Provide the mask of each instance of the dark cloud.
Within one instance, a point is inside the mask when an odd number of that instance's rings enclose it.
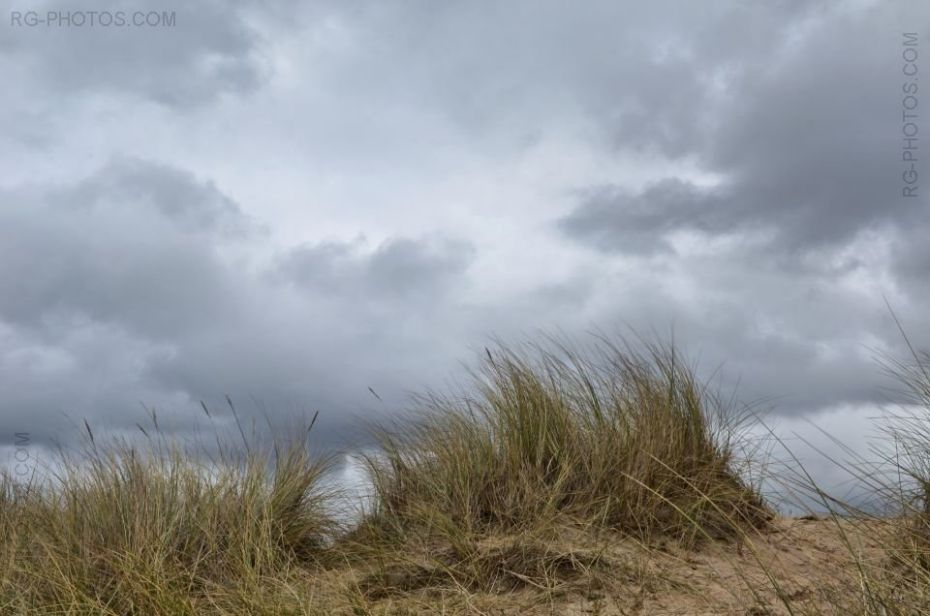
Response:
[[[901,199],[901,31],[930,21],[930,12],[913,6],[905,13],[884,3],[856,12],[838,5],[795,22],[799,32],[777,53],[738,61],[751,69],[733,72],[707,118],[709,130],[693,154],[698,166],[718,179],[701,184],[673,176],[634,190],[618,184],[581,190],[577,207],[556,224],[568,237],[610,255],[635,257],[654,272],[663,263],[695,290],[690,304],[672,303],[666,317],[677,319],[712,357],[727,362],[748,393],[775,397],[782,413],[806,413],[830,403],[886,401],[888,384],[876,366],[876,356],[884,351],[905,352],[882,298],[888,297],[915,337],[925,340],[930,324],[917,308],[926,296],[930,272],[923,248],[928,230],[927,199]],[[691,91],[671,82],[666,94],[673,99],[689,98]],[[727,57],[714,54],[706,59],[696,55],[694,62],[705,67]],[[664,121],[690,126],[693,119],[672,115]],[[719,31],[723,46],[732,31]],[[651,310],[645,323],[661,314]]]
[[[396,238],[367,251],[361,242],[298,247],[287,251],[276,269],[266,271],[226,257],[227,248],[265,235],[250,233],[257,226],[216,185],[170,166],[139,160],[118,160],[82,180],[48,189],[32,186],[2,193],[2,202],[14,205],[0,210],[0,332],[0,387],[10,392],[3,402],[0,429],[40,431],[20,426],[42,424],[42,434],[66,434],[86,417],[102,432],[124,431],[147,419],[143,406],[159,408],[163,430],[186,432],[202,421],[198,401],[205,400],[222,411],[224,394],[240,402],[245,418],[259,418],[269,406],[279,415],[323,410],[320,431],[335,440],[354,414],[372,405],[367,387],[376,385],[387,399],[399,403],[403,388],[412,386],[410,375],[428,373],[443,361],[429,337],[457,300],[473,251],[469,244],[453,240]],[[388,356],[396,358],[390,367],[382,364]]]
[[[7,291],[0,300],[0,315],[6,322],[39,328],[50,319],[78,316],[95,322],[112,323],[150,339],[160,339],[195,329],[216,319],[229,303],[234,285],[213,244],[217,237],[250,229],[250,221],[231,200],[208,182],[199,182],[191,175],[163,165],[136,160],[118,161],[77,184],[49,189],[27,188],[2,194],[3,201],[13,205],[0,211],[0,284]]]
[[[888,225],[923,224],[926,200],[908,202],[900,198],[901,59],[894,51],[901,47],[900,28],[893,28],[898,11],[884,4],[856,13],[835,12],[830,19],[813,20],[810,31],[781,54],[755,58],[752,71],[743,71],[727,83],[727,94],[713,108],[712,133],[697,155],[700,166],[724,179],[712,188],[699,187],[672,177],[635,192],[616,186],[587,191],[579,206],[559,223],[570,236],[608,251],[637,252],[668,249],[666,238],[672,231],[696,230],[712,234],[771,230],[770,251],[795,255],[824,248],[840,250],[862,232]],[[674,100],[691,100],[689,89],[672,80],[664,94]],[[666,123],[688,125],[692,120],[684,113],[662,116]],[[914,11],[910,19],[930,21],[928,11]],[[856,45],[860,40],[874,40],[874,45]],[[876,22],[888,26],[876,34]]]
[[[367,294],[373,297],[412,300],[418,296],[437,297],[445,292],[450,284],[464,272],[474,253],[473,247],[467,243],[450,241],[433,243],[402,238],[385,242],[369,254],[359,254],[360,244],[326,243],[292,249],[281,260],[279,274],[310,291],[359,297]]]
[[[378,52],[364,58],[365,63],[401,59],[386,75],[411,83],[409,91],[425,101],[433,101],[468,130],[507,133],[538,138],[550,130],[552,117],[580,114],[598,138],[613,148],[679,158],[704,150],[726,85],[753,73],[779,49],[795,27],[817,8],[805,3],[775,2],[753,7],[729,1],[692,4],[665,0],[637,5],[604,1],[589,2],[584,10],[566,11],[559,2],[472,3],[468,5],[411,5],[407,10],[377,11],[355,22],[355,27],[386,29],[398,35],[374,37],[370,49]],[[443,51],[435,54],[421,54],[424,46]]]
[[[681,229],[720,233],[733,230],[734,222],[726,215],[735,209],[733,202],[725,189],[703,188],[679,179],[667,179],[651,185],[640,193],[635,193],[623,188],[612,186],[589,189],[582,205],[559,223],[562,229],[571,236],[590,243],[603,250],[637,254],[660,252],[671,250],[665,234]]]
[[[121,158],[114,161],[91,177],[81,182],[75,187],[52,197],[58,208],[81,213],[85,210],[110,207],[141,212],[151,210],[177,225],[180,230],[193,233],[219,234],[224,236],[246,238],[251,234],[263,231],[262,226],[242,212],[238,204],[219,190],[212,181],[202,181],[189,172],[151,161]]]

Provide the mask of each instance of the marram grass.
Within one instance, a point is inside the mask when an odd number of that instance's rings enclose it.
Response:
[[[379,430],[381,450],[367,459],[378,500],[370,522],[388,533],[431,532],[471,535],[499,531],[521,531],[560,521],[643,537],[668,537],[688,541],[710,535],[716,538],[734,537],[738,526],[764,527],[772,512],[738,471],[733,439],[739,437],[740,410],[727,408],[696,377],[671,348],[648,344],[640,351],[601,340],[584,354],[557,342],[526,347],[519,352],[502,346],[485,352],[483,364],[473,375],[473,382],[457,397],[429,395],[420,398],[420,413],[394,430]]]
[[[617,343],[601,338],[584,350],[551,340],[540,344],[488,349],[460,392],[418,396],[411,419],[375,429],[381,448],[365,458],[372,489],[370,503],[353,525],[333,517],[334,494],[326,477],[333,467],[331,458],[316,456],[301,439],[227,449],[218,459],[188,453],[160,436],[150,448],[93,442],[80,457],[61,455],[56,473],[26,486],[0,476],[0,614],[136,615],[361,614],[685,613],[903,615],[930,613],[930,357],[914,352],[913,362],[892,364],[920,410],[894,419],[885,432],[895,454],[884,460],[896,481],[861,476],[894,515],[874,516],[826,495],[802,471],[794,486],[821,500],[828,515],[818,530],[836,528],[830,552],[810,551],[831,564],[801,570],[801,585],[778,563],[779,555],[807,548],[783,532],[795,523],[776,517],[747,475],[741,429],[752,416],[715,395],[671,346]]]

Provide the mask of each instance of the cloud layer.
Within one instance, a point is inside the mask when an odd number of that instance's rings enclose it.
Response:
[[[928,31],[930,8],[915,2],[642,3],[480,2],[467,4],[346,2],[285,3],[274,9],[243,1],[176,8],[175,26],[164,28],[8,28],[0,47],[0,71],[19,86],[4,101],[0,152],[6,173],[0,181],[0,432],[68,440],[84,417],[104,431],[132,431],[148,406],[160,409],[166,429],[187,433],[200,421],[199,400],[218,408],[229,394],[250,417],[321,410],[321,439],[334,445],[360,439],[358,420],[390,416],[410,390],[443,385],[491,334],[512,339],[544,329],[578,335],[593,328],[669,332],[725,387],[738,386],[743,398],[769,400],[784,417],[806,417],[849,404],[861,409],[893,398],[873,356],[904,349],[884,301],[889,300],[917,343],[930,343],[930,256],[927,200],[900,198],[902,31]],[[150,10],[120,1],[96,10]],[[49,2],[40,11],[68,9]]]

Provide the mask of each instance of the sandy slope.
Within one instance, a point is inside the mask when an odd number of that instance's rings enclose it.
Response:
[[[883,523],[877,522],[855,522],[793,518],[776,519],[772,529],[741,544],[711,543],[691,552],[672,545],[645,547],[631,540],[608,540],[593,544],[567,534],[550,542],[551,551],[565,556],[552,562],[552,576],[547,583],[532,575],[508,571],[506,563],[500,567],[500,579],[526,582],[493,591],[436,582],[435,576],[418,587],[412,569],[394,569],[376,585],[365,572],[341,572],[353,580],[349,583],[369,589],[370,602],[365,606],[369,613],[400,614],[558,614],[562,616],[624,614],[735,614],[758,616],[790,613],[784,603],[789,602],[795,614],[827,614],[846,613],[842,606],[861,605],[859,574],[849,549],[855,550],[868,568],[882,566]],[[499,546],[515,544],[506,537],[481,546],[487,555],[508,553]],[[428,567],[417,565],[415,574],[421,578]],[[580,564],[576,570],[565,563],[574,559]]]

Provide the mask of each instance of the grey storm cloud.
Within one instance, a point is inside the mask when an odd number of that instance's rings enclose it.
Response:
[[[902,200],[900,194],[901,100],[901,73],[900,30],[892,28],[896,12],[886,7],[875,7],[816,24],[814,34],[795,44],[782,58],[761,57],[726,84],[727,94],[714,106],[706,146],[695,153],[704,168],[723,178],[710,188],[671,177],[636,191],[610,185],[584,191],[579,206],[558,223],[568,235],[607,251],[634,252],[668,249],[667,235],[678,230],[695,230],[713,235],[763,230],[771,232],[769,250],[796,255],[824,248],[840,250],[863,231],[890,226],[926,225],[926,199]],[[671,80],[664,95],[677,100],[690,98],[690,90]],[[686,112],[662,116],[670,126],[691,124],[693,118]],[[911,24],[917,30],[921,22],[930,24],[930,15],[914,6]],[[705,63],[699,55],[692,60],[697,66]],[[880,33],[875,30],[876,23],[887,25]],[[870,40],[877,44],[859,45],[857,41]],[[707,81],[705,91],[718,87]]]
[[[225,394],[244,404],[246,415],[257,416],[266,403],[286,413],[325,409],[320,425],[323,434],[338,432],[350,413],[366,407],[369,385],[390,394],[392,381],[383,375],[400,370],[419,371],[423,366],[401,362],[386,370],[378,365],[386,354],[423,347],[422,357],[430,358],[428,337],[409,329],[416,320],[429,324],[442,306],[438,294],[461,286],[473,248],[461,241],[396,238],[369,250],[362,241],[294,247],[269,271],[246,268],[224,256],[223,249],[262,236],[260,227],[212,183],[163,164],[134,159],[115,160],[83,180],[46,189],[34,185],[0,195],[7,206],[0,213],[0,316],[2,339],[0,386],[8,392],[0,422],[5,430],[22,430],[25,423],[43,422],[46,434],[60,434],[86,417],[109,430],[130,430],[146,417],[142,406],[160,408],[163,429],[185,432],[198,424],[200,400],[222,409]],[[398,301],[418,297],[424,302],[416,311]]]
[[[578,190],[576,207],[556,223],[565,236],[605,254],[627,255],[647,263],[676,263],[699,293],[691,310],[670,310],[687,331],[701,330],[718,321],[720,329],[697,336],[708,355],[725,359],[742,378],[743,391],[775,396],[780,412],[799,413],[837,401],[880,403],[891,397],[875,362],[884,352],[905,353],[882,298],[886,293],[916,339],[925,339],[930,327],[920,307],[927,296],[930,271],[923,246],[930,228],[926,198],[901,198],[901,23],[916,31],[930,22],[930,11],[909,4],[907,21],[898,8],[877,5],[858,12],[840,12],[829,19],[811,22],[812,34],[795,41],[781,57],[755,57],[747,70],[734,74],[707,119],[707,134],[691,155],[719,180],[704,184],[672,176],[635,189],[616,184]],[[696,258],[675,245],[684,233],[719,248]],[[666,94],[673,99],[691,95],[672,81]],[[663,121],[690,127],[693,118],[671,115]],[[715,60],[697,56],[693,61],[706,67]]]
[[[220,191],[212,181],[198,179],[191,173],[166,165],[134,158],[121,158],[114,161],[76,186],[51,197],[58,202],[58,209],[70,209],[80,212],[88,209],[112,207],[142,211],[149,210],[178,226],[179,230],[187,232],[206,232],[232,236],[245,236],[262,231],[261,226],[244,213],[236,202]]]
[[[236,206],[208,183],[199,182],[193,176],[162,165],[134,160],[117,161],[78,183],[45,188],[33,186],[3,192],[0,214],[0,259],[0,320],[4,333],[0,377],[5,391],[3,419],[4,428],[24,430],[38,422],[46,426],[35,438],[46,439],[86,417],[115,429],[136,424],[141,403],[158,405],[184,402],[183,396],[155,387],[145,375],[150,361],[173,352],[173,343],[190,333],[228,320],[236,299],[232,276],[211,245],[213,236],[221,237],[224,224],[240,225],[245,217]],[[167,204],[182,197],[186,205],[181,211]]]
[[[236,205],[208,183],[200,183],[191,175],[164,166],[136,160],[116,162],[75,185],[50,189],[28,188],[2,194],[6,207],[0,213],[0,284],[6,291],[0,300],[0,316],[8,322],[37,327],[55,316],[77,314],[94,321],[116,323],[130,331],[155,339],[165,335],[175,335],[211,321],[232,295],[232,282],[211,244],[214,237],[230,230],[248,229],[249,221]]]
[[[292,249],[280,260],[280,274],[308,290],[341,295],[389,297],[408,299],[415,295],[436,297],[444,292],[444,288],[465,271],[474,251],[471,245],[460,241],[428,242],[402,238],[385,242],[369,254],[359,254],[358,246],[346,243],[325,243]]]
[[[638,193],[617,186],[604,186],[587,190],[582,205],[559,223],[561,228],[568,234],[604,250],[634,253],[650,253],[672,250],[664,234],[683,228],[699,230],[710,233],[720,233],[733,230],[734,222],[730,216],[735,208],[735,204],[724,189],[702,188],[676,178],[659,181]]]

